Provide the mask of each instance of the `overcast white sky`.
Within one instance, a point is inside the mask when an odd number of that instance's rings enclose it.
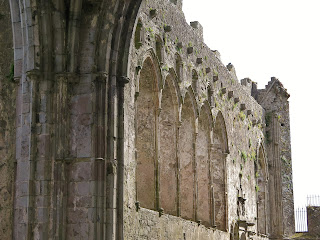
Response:
[[[204,29],[205,43],[213,50],[218,50],[225,65],[231,62],[235,67],[239,80],[243,78],[248,77],[257,82],[259,88],[263,88],[273,75],[278,78],[291,95],[290,99],[292,153],[295,203],[296,207],[306,205],[306,195],[320,195],[320,158],[317,150],[320,150],[320,122],[319,118],[320,100],[320,79],[319,75],[320,65],[320,0],[183,0],[183,8],[187,21],[199,21]]]

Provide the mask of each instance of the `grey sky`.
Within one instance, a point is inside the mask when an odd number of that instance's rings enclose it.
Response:
[[[183,0],[183,8],[187,21],[199,21],[204,29],[205,43],[213,50],[218,50],[221,54],[222,61],[226,64],[230,62],[234,65],[239,79],[248,77],[257,82],[259,88],[263,88],[273,76],[278,77],[290,94],[291,130],[294,188],[295,200],[296,207],[306,204],[306,196],[313,194],[320,195],[320,158],[317,151],[320,146],[320,123],[319,119],[320,93],[320,79],[319,75],[320,55],[320,33],[319,29],[320,17],[319,11],[320,7],[320,0],[259,0]]]

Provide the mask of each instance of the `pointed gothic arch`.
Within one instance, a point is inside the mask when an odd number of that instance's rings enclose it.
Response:
[[[184,99],[181,112],[181,125],[179,131],[179,143],[180,177],[179,195],[180,201],[179,205],[181,210],[179,210],[181,217],[191,220],[195,220],[195,180],[194,171],[195,165],[194,160],[194,151],[195,129],[195,123],[196,109],[193,101],[190,92],[187,92]]]
[[[165,212],[173,215],[177,215],[178,199],[178,180],[177,143],[177,132],[179,116],[178,111],[179,106],[177,92],[174,85],[174,81],[175,75],[169,74],[165,81],[164,88],[162,89],[161,106],[161,110],[159,116],[159,175],[160,193],[159,191],[160,199],[160,207],[164,209]]]
[[[136,171],[137,199],[143,207],[151,209],[157,209],[157,180],[156,182],[157,174],[157,132],[156,119],[159,103],[158,90],[159,92],[159,80],[154,62],[149,55],[144,62],[139,77],[139,96],[136,101],[136,132],[137,166]]]
[[[198,132],[196,138],[196,154],[195,152],[196,160],[196,171],[197,193],[197,220],[201,220],[204,225],[208,227],[212,225],[212,215],[210,209],[211,209],[210,184],[210,167],[209,169],[210,145],[211,141],[210,138],[211,124],[212,122],[210,118],[211,112],[207,108],[205,104],[201,109],[198,120]]]
[[[267,230],[268,215],[267,211],[268,209],[268,198],[267,200],[268,192],[268,172],[265,153],[264,149],[263,144],[258,145],[257,155],[257,159],[255,162],[255,174],[256,186],[255,186],[257,202],[257,229],[258,233],[263,234],[267,234]]]
[[[228,150],[228,143],[227,132],[225,123],[224,118],[221,112],[218,112],[215,121],[213,129],[213,135],[211,152],[212,174],[212,190],[214,211],[214,225],[220,230],[226,231],[227,227],[227,198],[226,193],[227,189],[226,176],[226,157]]]

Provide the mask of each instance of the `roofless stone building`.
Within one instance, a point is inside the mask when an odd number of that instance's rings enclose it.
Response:
[[[284,239],[294,233],[294,222],[288,93],[277,78],[272,78],[265,89],[257,89],[257,85],[249,79],[238,80],[233,65],[223,66],[218,51],[213,51],[204,44],[201,25],[197,22],[187,24],[184,18],[181,0],[0,0],[0,82],[1,86],[0,117],[0,239],[7,239],[210,239]]]

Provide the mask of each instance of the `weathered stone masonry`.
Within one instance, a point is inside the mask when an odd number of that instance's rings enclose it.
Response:
[[[137,1],[108,0],[94,1],[85,0],[57,1],[10,0],[13,39],[14,59],[9,48],[1,45],[1,82],[2,91],[0,108],[1,114],[0,162],[1,180],[0,215],[0,237],[7,239],[246,239],[282,239],[293,234],[294,228],[288,94],[276,77],[262,90],[258,90],[256,84],[249,79],[238,80],[233,65],[223,66],[218,51],[212,51],[203,43],[202,28],[199,22],[185,23],[181,0]],[[9,6],[3,2],[0,13],[7,22]],[[3,32],[1,44],[12,45],[10,39],[5,41]],[[10,63],[15,67],[10,76]],[[6,30],[11,30],[7,23]]]

